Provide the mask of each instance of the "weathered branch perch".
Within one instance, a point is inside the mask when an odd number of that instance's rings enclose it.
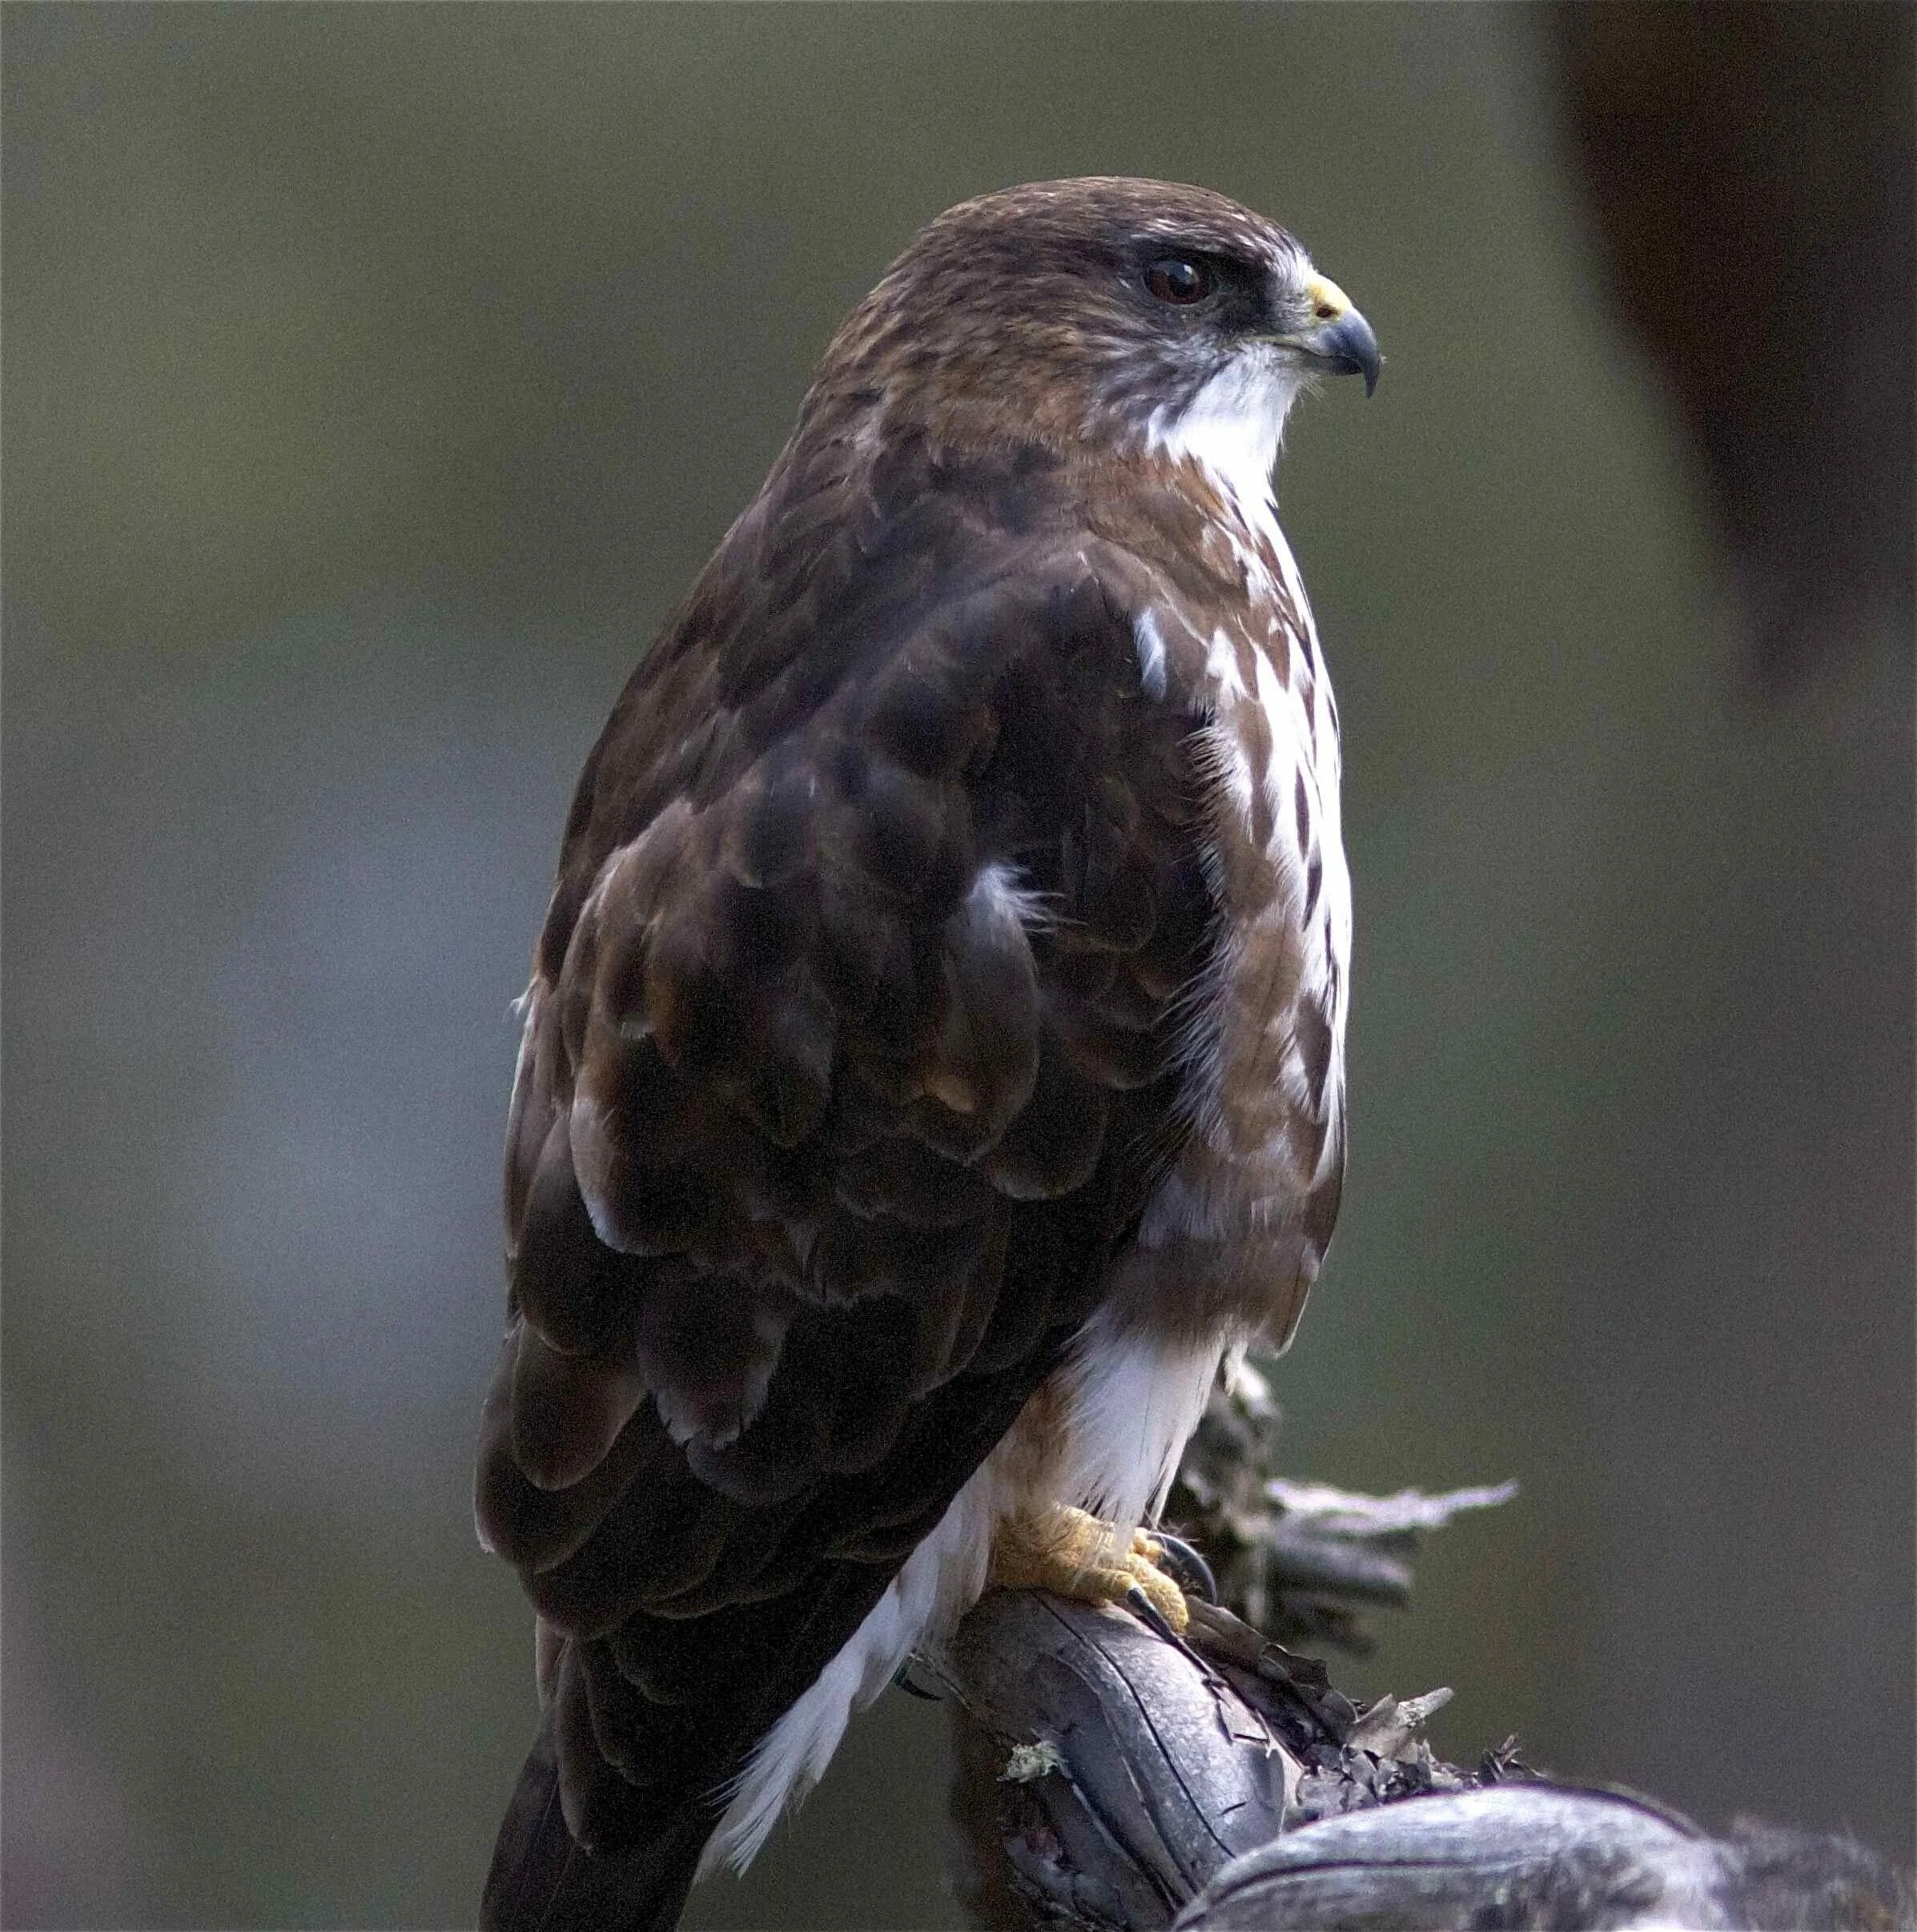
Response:
[[[1326,1670],[1264,1633],[1362,1646],[1355,1605],[1406,1600],[1413,1540],[1460,1509],[1504,1500],[1509,1489],[1376,1499],[1285,1484],[1266,1474],[1274,1417],[1256,1382],[1215,1403],[1189,1457],[1172,1512],[1217,1562],[1226,1607],[1196,1605],[1186,1641],[1170,1643],[1127,1613],[1021,1592],[990,1594],[963,1625],[946,1673],[955,1727],[962,1894],[979,1924],[1010,1932],[1059,1925],[1095,1932],[1268,1932],[1276,1928],[1441,1927],[1917,1926],[1909,1880],[1851,1842],[1739,1825],[1721,1840],[1652,1802],[1626,1793],[1557,1786],[1525,1768],[1509,1742],[1469,1770],[1437,1761],[1420,1733],[1448,1691],[1359,1711],[1329,1684]],[[1255,1608],[1264,1630],[1236,1613]]]

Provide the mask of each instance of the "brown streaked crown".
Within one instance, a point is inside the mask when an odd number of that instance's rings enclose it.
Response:
[[[1024,185],[958,204],[923,228],[838,332],[820,365],[801,428],[845,412],[871,413],[890,431],[910,425],[954,444],[1035,439],[1060,447],[1135,434],[1157,411],[1177,412],[1248,343],[1296,324],[1309,261],[1301,245],[1279,224],[1212,190],[1144,179],[1093,177]],[[1166,258],[1199,263],[1211,284],[1203,299],[1185,306],[1153,294],[1150,272]]]

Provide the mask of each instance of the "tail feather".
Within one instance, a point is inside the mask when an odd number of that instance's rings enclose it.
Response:
[[[573,1839],[562,1813],[557,1758],[549,1711],[521,1773],[498,1836],[481,1905],[481,1932],[673,1932],[715,1820],[703,1804],[691,1806],[633,1851],[589,1853]]]

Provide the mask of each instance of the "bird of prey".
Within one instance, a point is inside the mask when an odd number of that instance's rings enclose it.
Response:
[[[832,339],[773,469],[630,679],[580,779],[528,990],[505,1160],[508,1324],[483,1417],[476,1495],[482,1540],[516,1566],[535,1605],[542,1727],[500,1835],[483,1909],[494,1926],[669,1928],[701,1862],[742,1866],[831,1757],[848,1720],[996,1581],[1116,1601],[1137,1589],[1176,1629],[1186,1608],[1150,1529],[1224,1358],[1257,1338],[1284,1342],[1321,1262],[1340,1197],[1351,890],[1340,833],[1338,719],[1308,605],[1276,513],[1272,476],[1288,407],[1320,372],[1378,373],[1372,328],[1284,228],[1208,190],[1106,177],[1025,186],[961,204],[922,231]]]

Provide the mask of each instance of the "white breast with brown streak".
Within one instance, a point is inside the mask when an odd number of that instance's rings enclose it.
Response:
[[[1239,1341],[1262,1327],[1276,1346],[1287,1339],[1320,1259],[1343,1159],[1344,1044],[1352,918],[1351,888],[1340,835],[1339,723],[1308,605],[1266,479],[1248,461],[1212,463],[1192,451],[1220,507],[1203,540],[1213,569],[1236,576],[1240,593],[1204,615],[1167,595],[1135,617],[1142,688],[1200,720],[1196,749],[1211,821],[1205,858],[1220,912],[1218,942],[1205,974],[1184,1004],[1179,1046],[1187,1077],[1180,1102],[1193,1129],[1186,1148],[1149,1203],[1118,1301],[1145,1326],[1196,1340],[1221,1333]]]

